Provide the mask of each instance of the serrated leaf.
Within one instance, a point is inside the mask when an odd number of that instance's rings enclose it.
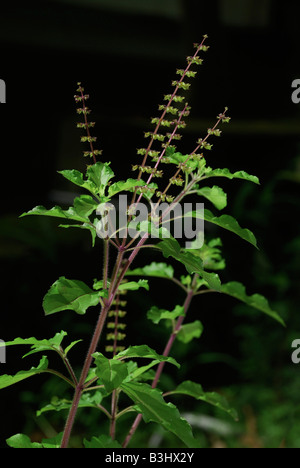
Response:
[[[114,358],[119,360],[123,359],[132,358],[147,358],[156,360],[160,362],[162,362],[162,361],[171,363],[175,365],[179,368],[180,366],[173,358],[160,355],[155,351],[146,345],[140,345],[136,346],[132,346],[118,353]]]
[[[84,282],[76,280],[69,280],[62,276],[53,284],[45,296],[43,302],[43,306],[46,316],[64,310],[72,310],[79,314],[84,314],[89,307],[98,305],[100,296],[108,295],[106,291],[95,291],[89,288]]]
[[[89,217],[91,213],[97,209],[98,204],[93,198],[88,195],[82,195],[75,198],[73,204],[75,205],[64,211],[60,206],[56,206],[50,209],[46,209],[44,206],[40,205],[27,212],[22,214],[20,217],[23,217],[29,215],[35,215],[53,217],[61,218],[70,220],[75,221],[79,221],[83,223],[89,222]]]
[[[197,194],[204,197],[208,200],[219,210],[220,210],[224,209],[227,205],[227,195],[223,190],[223,189],[217,186],[212,186],[214,187],[203,187],[197,190]]]
[[[51,398],[51,403],[49,403],[44,406],[36,412],[37,417],[46,412],[53,411],[57,411],[57,412],[65,410],[69,410],[72,405],[72,400],[62,399],[55,397]],[[82,408],[94,408],[99,409],[98,405],[100,404],[103,398],[103,393],[99,390],[92,394],[84,392],[77,407]]]
[[[5,342],[5,346],[20,345],[31,345],[31,351],[25,354],[23,357],[30,355],[37,352],[41,352],[50,350],[59,351],[63,339],[68,333],[64,331],[59,332],[61,333],[56,333],[54,337],[49,339],[38,340],[34,337],[26,338],[20,338],[20,337],[13,339],[15,340]],[[73,345],[77,343],[75,342]],[[68,346],[70,347],[72,344]],[[1,348],[1,342],[0,345]]]
[[[256,239],[254,235],[250,230],[243,228],[242,229],[236,219],[229,215],[222,215],[219,217],[214,216],[213,213],[206,209],[205,208],[204,213],[200,211],[192,211],[185,214],[184,217],[195,217],[214,224],[222,228],[234,233],[257,248],[257,243]]]
[[[165,319],[170,320],[174,320],[178,318],[179,316],[184,315],[184,307],[179,305],[176,305],[173,311],[169,311],[164,309],[161,309],[156,306],[152,306],[150,310],[147,313],[147,318],[151,320],[153,323],[158,324],[161,320]]]
[[[284,322],[277,312],[273,311],[270,307],[267,299],[263,296],[259,294],[254,294],[249,297],[246,293],[246,289],[244,285],[238,282],[229,282],[221,286],[221,292],[236,298],[237,299],[256,309],[261,311],[271,317],[277,321],[281,324],[285,326]]]
[[[39,374],[46,371],[48,367],[48,362],[47,357],[43,356],[40,361],[39,365],[36,367],[31,367],[31,369],[27,370],[22,370],[17,373],[18,374],[13,375],[9,375],[5,374],[0,376],[0,389],[5,388],[21,381],[32,376]]]
[[[125,383],[120,384],[122,389],[137,406],[139,411],[142,413],[144,421],[147,423],[152,421],[161,425],[168,431],[172,432],[190,448],[194,448],[199,447],[199,443],[194,438],[191,427],[186,420],[182,418],[176,406],[170,403],[166,403],[162,396],[162,392],[157,389],[153,389],[149,384],[134,382]]]
[[[110,436],[104,435],[100,435],[102,436],[96,437],[95,436],[89,441],[85,439],[84,440],[84,447],[87,448],[122,448],[122,446],[116,440],[112,440]]]
[[[218,168],[219,169],[213,169],[209,167],[208,167],[203,171],[204,175],[201,179],[206,179],[212,177],[222,177],[230,179],[241,179],[243,180],[252,182],[259,185],[260,183],[258,177],[251,175],[244,171],[238,171],[234,173],[232,173],[226,168],[222,169]]]
[[[197,273],[206,281],[209,287],[214,290],[219,291],[221,286],[221,283],[218,275],[214,273],[209,273],[203,270],[203,264],[201,259],[188,249],[181,249],[180,245],[177,240],[172,237],[168,239],[165,239],[157,244],[156,247],[162,250],[163,255],[167,258],[171,256],[183,264],[184,264],[189,274]]]
[[[145,185],[145,181],[130,178],[125,181],[120,181],[113,184],[108,188],[108,195],[111,197],[118,193],[122,191],[129,191],[134,188],[140,186]]]
[[[195,321],[187,324],[182,325],[178,333],[177,334],[177,339],[182,342],[186,344],[193,340],[195,338],[199,338],[202,334],[203,330],[203,326],[201,322],[198,320]]]
[[[118,388],[128,375],[128,369],[126,364],[118,360],[114,359],[110,359],[106,358],[103,354],[99,353],[94,353],[93,356],[95,360],[96,368],[96,374],[100,379],[105,388],[108,393],[112,392],[114,389]]]
[[[201,400],[222,410],[229,414],[233,419],[237,420],[238,418],[236,410],[230,407],[227,400],[221,395],[215,392],[204,392],[201,385],[191,381],[184,381],[173,391],[168,392],[168,395],[177,394],[181,394],[190,396],[198,400]]]
[[[126,272],[126,276],[141,276],[156,277],[172,279],[174,275],[174,270],[172,266],[165,263],[161,263],[153,262],[149,265],[147,265],[143,267],[137,268],[133,270],[129,270]]]

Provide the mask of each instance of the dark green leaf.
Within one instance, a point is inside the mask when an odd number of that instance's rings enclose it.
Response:
[[[168,392],[168,395],[177,394],[182,394],[190,396],[198,400],[201,400],[222,410],[229,414],[233,419],[238,420],[237,413],[234,409],[230,408],[227,400],[221,395],[215,392],[204,392],[202,386],[198,384],[191,381],[185,381],[180,384],[174,391]]]
[[[3,388],[10,386],[23,380],[30,377],[41,373],[46,371],[48,367],[48,362],[47,357],[43,356],[38,366],[36,367],[32,367],[31,369],[27,370],[23,370],[14,375],[9,375],[5,374],[0,376],[0,389]]]
[[[285,325],[283,320],[277,312],[273,311],[270,307],[267,299],[263,296],[259,294],[254,294],[250,296],[247,296],[245,286],[238,282],[230,282],[221,286],[221,292],[230,295],[254,308],[259,310],[271,317],[280,323],[280,324]]]
[[[190,426],[186,420],[182,418],[177,408],[173,404],[165,402],[160,391],[157,389],[152,389],[151,386],[145,383],[132,382],[126,383],[122,382],[121,386],[122,390],[129,396],[137,406],[138,411],[142,413],[144,421],[147,423],[151,421],[155,422],[163,426],[168,431],[172,432],[190,448],[194,448],[199,447],[199,443],[195,440]]]
[[[170,256],[174,258],[183,264],[184,264],[189,274],[197,273],[206,281],[209,287],[214,290],[219,291],[221,286],[220,280],[217,274],[204,271],[202,262],[199,256],[194,255],[193,252],[188,249],[181,249],[180,245],[177,240],[173,238],[168,238],[170,239],[165,239],[157,244],[156,247],[162,250],[164,256],[167,258]]]
[[[116,440],[112,440],[109,436],[106,435],[102,435],[98,437],[92,437],[91,441],[86,441],[88,440],[84,439],[84,447],[87,448],[122,448],[122,446]]]
[[[254,246],[257,247],[256,239],[254,235],[251,231],[247,229],[241,228],[237,221],[232,216],[226,215],[222,215],[219,217],[215,217],[209,210],[205,209],[204,213],[200,211],[192,211],[185,214],[184,217],[195,217],[214,224],[220,227],[230,231],[234,233],[240,237]]]
[[[126,364],[116,359],[110,359],[106,358],[102,353],[96,353],[92,356],[95,358],[95,363],[97,367],[96,371],[96,375],[100,378],[101,382],[104,386],[106,391],[109,393],[118,388],[128,375],[128,369]]]

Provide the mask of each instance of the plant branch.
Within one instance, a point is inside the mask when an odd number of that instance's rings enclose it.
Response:
[[[164,349],[163,356],[168,357],[169,353],[179,331],[188,311],[192,299],[194,295],[194,291],[193,287],[195,286],[198,275],[195,273],[192,284],[192,288],[187,292],[186,298],[183,305],[184,309],[184,315],[180,316],[177,321],[175,326]],[[123,448],[126,448],[131,439],[134,434],[140,423],[142,418],[142,414],[138,414],[133,423],[126,438],[125,439],[122,445]],[[165,362],[161,362],[158,366],[152,385],[152,388],[155,388],[157,384],[163,370]]]

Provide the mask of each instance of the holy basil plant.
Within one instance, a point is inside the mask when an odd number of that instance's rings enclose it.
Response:
[[[14,375],[0,375],[0,387],[4,388],[43,373],[49,373],[64,381],[65,385],[73,388],[73,401],[62,395],[38,410],[37,416],[53,411],[67,414],[65,425],[55,437],[32,443],[28,435],[18,434],[9,438],[6,443],[11,447],[23,448],[27,447],[68,448],[78,410],[101,411],[109,423],[99,426],[95,435],[89,440],[83,437],[81,446],[85,448],[124,448],[135,443],[135,434],[141,421],[155,423],[177,438],[179,446],[194,448],[201,445],[190,424],[180,413],[185,408],[175,406],[173,396],[186,396],[222,410],[236,420],[238,415],[225,398],[218,393],[204,390],[205,382],[186,380],[163,392],[160,383],[165,366],[179,368],[182,363],[172,358],[171,351],[174,341],[185,347],[202,336],[203,326],[200,320],[188,321],[193,298],[204,293],[217,293],[231,296],[245,304],[262,312],[283,325],[283,320],[270,306],[266,298],[259,294],[248,294],[244,285],[236,281],[223,283],[220,274],[225,267],[220,237],[205,239],[203,227],[212,224],[220,233],[223,229],[257,249],[256,236],[230,215],[222,213],[227,205],[227,195],[219,185],[215,185],[216,180],[239,179],[247,183],[259,184],[258,178],[241,170],[232,173],[228,168],[213,168],[208,165],[206,156],[212,148],[212,139],[221,136],[221,126],[229,122],[226,109],[217,116],[216,121],[204,137],[198,139],[194,150],[184,155],[175,145],[181,138],[180,132],[190,111],[185,95],[190,86],[190,81],[196,74],[195,68],[203,63],[200,54],[208,49],[205,36],[200,44],[195,44],[195,53],[188,57],[185,68],[177,70],[177,78],[172,83],[172,92],[164,97],[159,116],[152,119],[154,129],[145,133],[147,145],[137,151],[140,162],[131,166],[137,177],[117,181],[110,163],[98,160],[102,152],[93,148],[96,138],[90,135],[95,123],[88,120],[90,110],[86,105],[88,98],[79,82],[75,98],[82,121],[76,125],[86,132],[81,141],[90,145],[83,155],[91,159],[84,174],[74,168],[60,171],[61,175],[82,191],[69,208],[37,206],[21,216],[33,215],[60,218],[61,227],[88,230],[91,236],[91,249],[100,245],[103,250],[102,277],[87,285],[79,279],[60,277],[51,285],[43,300],[43,308],[46,316],[67,311],[71,320],[73,312],[84,316],[91,307],[99,307],[99,316],[79,375],[69,360],[69,352],[81,339],[68,343],[66,331],[60,331],[52,338],[16,338],[5,343],[6,346],[29,346],[25,356],[40,352],[41,356],[35,367],[19,371]],[[124,295],[127,291],[150,290],[155,277],[164,289],[169,281],[182,290],[185,299],[179,304],[170,304],[168,309],[153,305],[142,312],[145,345],[122,346],[125,326]],[[147,327],[162,327],[164,323],[169,335],[163,348],[155,351],[148,341]],[[161,259],[139,267],[133,264],[137,256],[142,258],[146,248],[162,255]],[[65,365],[66,373],[50,368],[48,356],[50,351],[58,354]],[[109,329],[110,344],[102,354],[97,348],[105,326]],[[176,272],[176,265],[185,270],[185,276]],[[120,423],[123,433],[116,438],[116,430]],[[191,230],[191,221],[198,225],[198,231]],[[167,177],[162,170],[168,164]]]

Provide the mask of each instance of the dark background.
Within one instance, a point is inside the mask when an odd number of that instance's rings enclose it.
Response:
[[[90,282],[101,273],[101,248],[92,250],[88,232],[57,229],[58,221],[38,217],[18,218],[20,214],[37,205],[67,205],[72,202],[74,188],[57,174],[58,170],[75,168],[84,171],[87,162],[82,156],[83,145],[80,141],[74,97],[77,82],[81,81],[90,97],[91,119],[96,122],[97,147],[103,150],[103,159],[110,161],[117,178],[132,177],[131,166],[139,161],[135,150],[144,144],[143,135],[165,94],[170,92],[176,69],[184,66],[186,56],[193,54],[193,42],[201,42],[203,34],[208,34],[209,50],[193,84],[189,99],[192,111],[179,149],[188,152],[215,122],[216,116],[228,105],[231,124],[223,128],[223,137],[214,142],[214,151],[207,156],[211,167],[228,167],[231,171],[244,170],[259,177],[261,187],[239,181],[222,181],[219,185],[228,190],[229,197],[227,211],[255,233],[260,247],[257,251],[233,235],[215,230],[211,234],[222,237],[227,264],[224,281],[238,280],[246,284],[249,295],[258,292],[267,296],[271,304],[288,321],[286,329],[248,308],[238,307],[235,300],[218,296],[194,300],[190,318],[202,320],[205,330],[204,336],[187,351],[180,348],[174,351],[176,357],[184,362],[180,376],[171,376],[178,384],[182,375],[200,383],[207,389],[227,388],[250,419],[245,421],[247,444],[300,446],[297,391],[300,371],[290,360],[292,339],[300,337],[299,310],[299,234],[300,107],[291,101],[292,81],[300,76],[298,19],[300,12],[300,2],[268,0],[154,0],[55,0],[39,2],[13,2],[0,8],[0,78],[6,81],[6,104],[0,105],[1,197],[0,239],[1,277],[1,319],[0,337],[7,341],[17,336],[51,337],[60,329],[67,330],[72,340],[83,336],[84,341],[74,353],[75,367],[82,363],[97,310],[89,312],[85,318],[68,312],[59,316],[44,317],[41,304],[44,294],[59,275]],[[155,292],[128,296],[129,306],[127,344],[146,343],[161,353],[163,336],[143,318],[151,303],[172,309],[182,298],[178,292],[160,282]],[[5,447],[5,439],[16,432],[22,432],[28,415],[39,407],[44,381],[42,376],[1,391],[1,446]],[[37,359],[19,360],[23,352],[8,348],[6,365],[1,363],[1,372],[10,374],[37,364]],[[275,412],[274,420],[259,419],[268,409]],[[147,263],[155,257],[146,254],[138,263]],[[259,429],[248,434],[253,418]],[[270,438],[266,437],[271,426],[279,429]]]

